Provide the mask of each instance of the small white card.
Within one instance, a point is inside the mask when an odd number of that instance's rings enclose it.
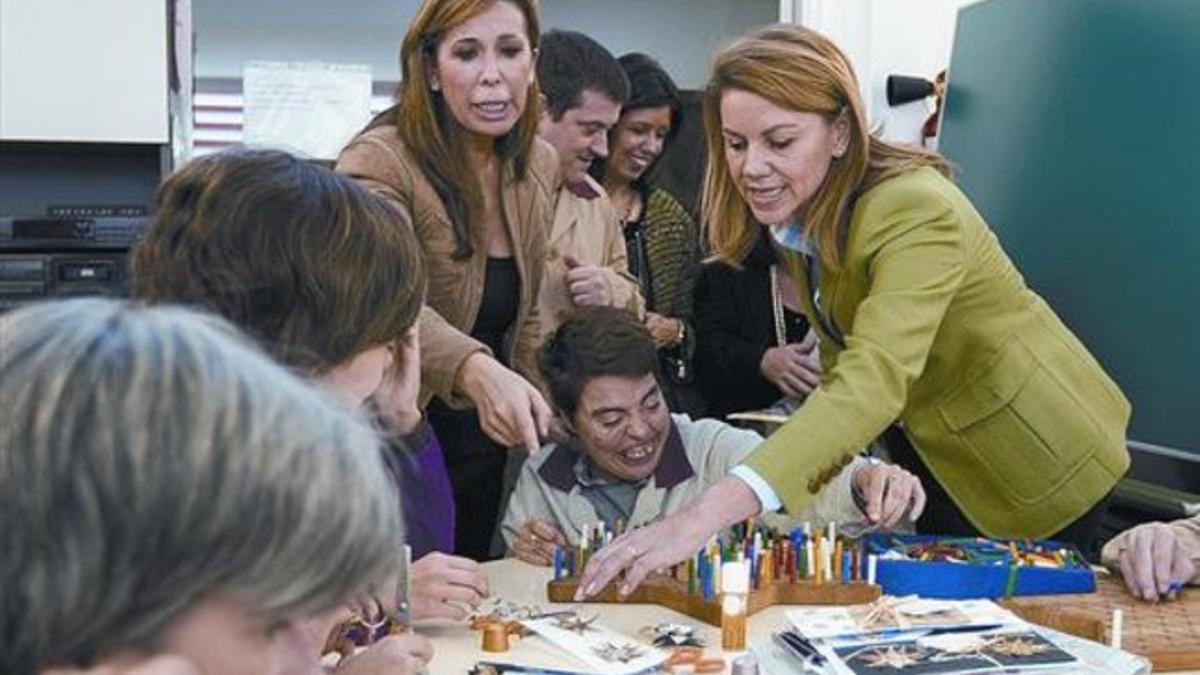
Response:
[[[633,675],[639,673],[652,672],[668,657],[665,652],[593,622],[581,630],[573,630],[560,627],[556,618],[545,618],[521,622],[527,627],[589,666],[589,671],[602,675]]]

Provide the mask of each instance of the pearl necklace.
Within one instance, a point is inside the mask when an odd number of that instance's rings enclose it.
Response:
[[[640,217],[640,205],[641,199],[638,193],[634,191],[628,204],[618,216],[619,223],[623,226],[627,224],[633,220],[633,216],[636,212]],[[614,202],[614,211],[616,205]]]

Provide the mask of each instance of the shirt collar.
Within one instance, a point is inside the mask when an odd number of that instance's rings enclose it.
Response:
[[[580,452],[576,454],[576,460],[573,467],[576,483],[582,487],[591,487],[595,488],[618,484],[623,481],[615,477],[610,479],[603,476],[595,475],[594,466],[587,456]],[[647,482],[648,478],[634,484],[639,488]]]
[[[767,226],[774,240],[781,246],[809,257],[814,257],[816,252],[813,241],[805,235],[802,222],[798,218],[794,218],[782,224]]]
[[[603,189],[589,177],[585,175],[584,177],[577,181],[565,184],[565,188],[577,197],[587,200],[592,200],[600,197],[603,193]]]
[[[694,469],[689,460],[676,424],[672,418],[669,428],[668,437],[658,464],[653,475],[657,487],[669,489],[696,475]],[[550,454],[538,469],[538,475],[550,486],[562,492],[570,492],[577,484],[575,468],[577,458],[581,456],[582,451],[574,442],[556,445]]]

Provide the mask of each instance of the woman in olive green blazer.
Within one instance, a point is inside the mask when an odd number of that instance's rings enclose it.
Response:
[[[820,490],[830,468],[886,431],[896,458],[927,480],[933,518],[919,520],[955,534],[979,533],[996,537],[1062,537],[1090,548],[1105,499],[1130,462],[1123,440],[1131,408],[1114,382],[1039,296],[1029,289],[969,200],[949,181],[947,163],[935,153],[889,144],[869,134],[854,75],[844,55],[828,39],[804,27],[779,26],[762,29],[718,54],[706,92],[705,123],[710,155],[703,202],[710,243],[718,259],[737,261],[753,243],[753,219],[768,224],[798,283],[806,315],[819,334],[825,378],[792,417],[737,468],[688,507],[656,525],[629,534],[594,557],[585,572],[582,595],[591,593],[625,570],[624,590],[632,589],[649,571],[687,558],[717,529],[765,510],[800,511]],[[908,505],[885,502],[867,505],[872,518]]]

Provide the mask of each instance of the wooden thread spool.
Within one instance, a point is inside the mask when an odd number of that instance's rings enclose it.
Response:
[[[483,627],[482,638],[482,650],[486,652],[504,652],[508,651],[509,647],[508,627],[503,623],[489,623]]]
[[[747,619],[748,608],[747,603],[749,588],[749,577],[748,562],[730,562],[722,565],[721,631],[722,637],[722,649],[728,651],[741,651],[746,649]]]

